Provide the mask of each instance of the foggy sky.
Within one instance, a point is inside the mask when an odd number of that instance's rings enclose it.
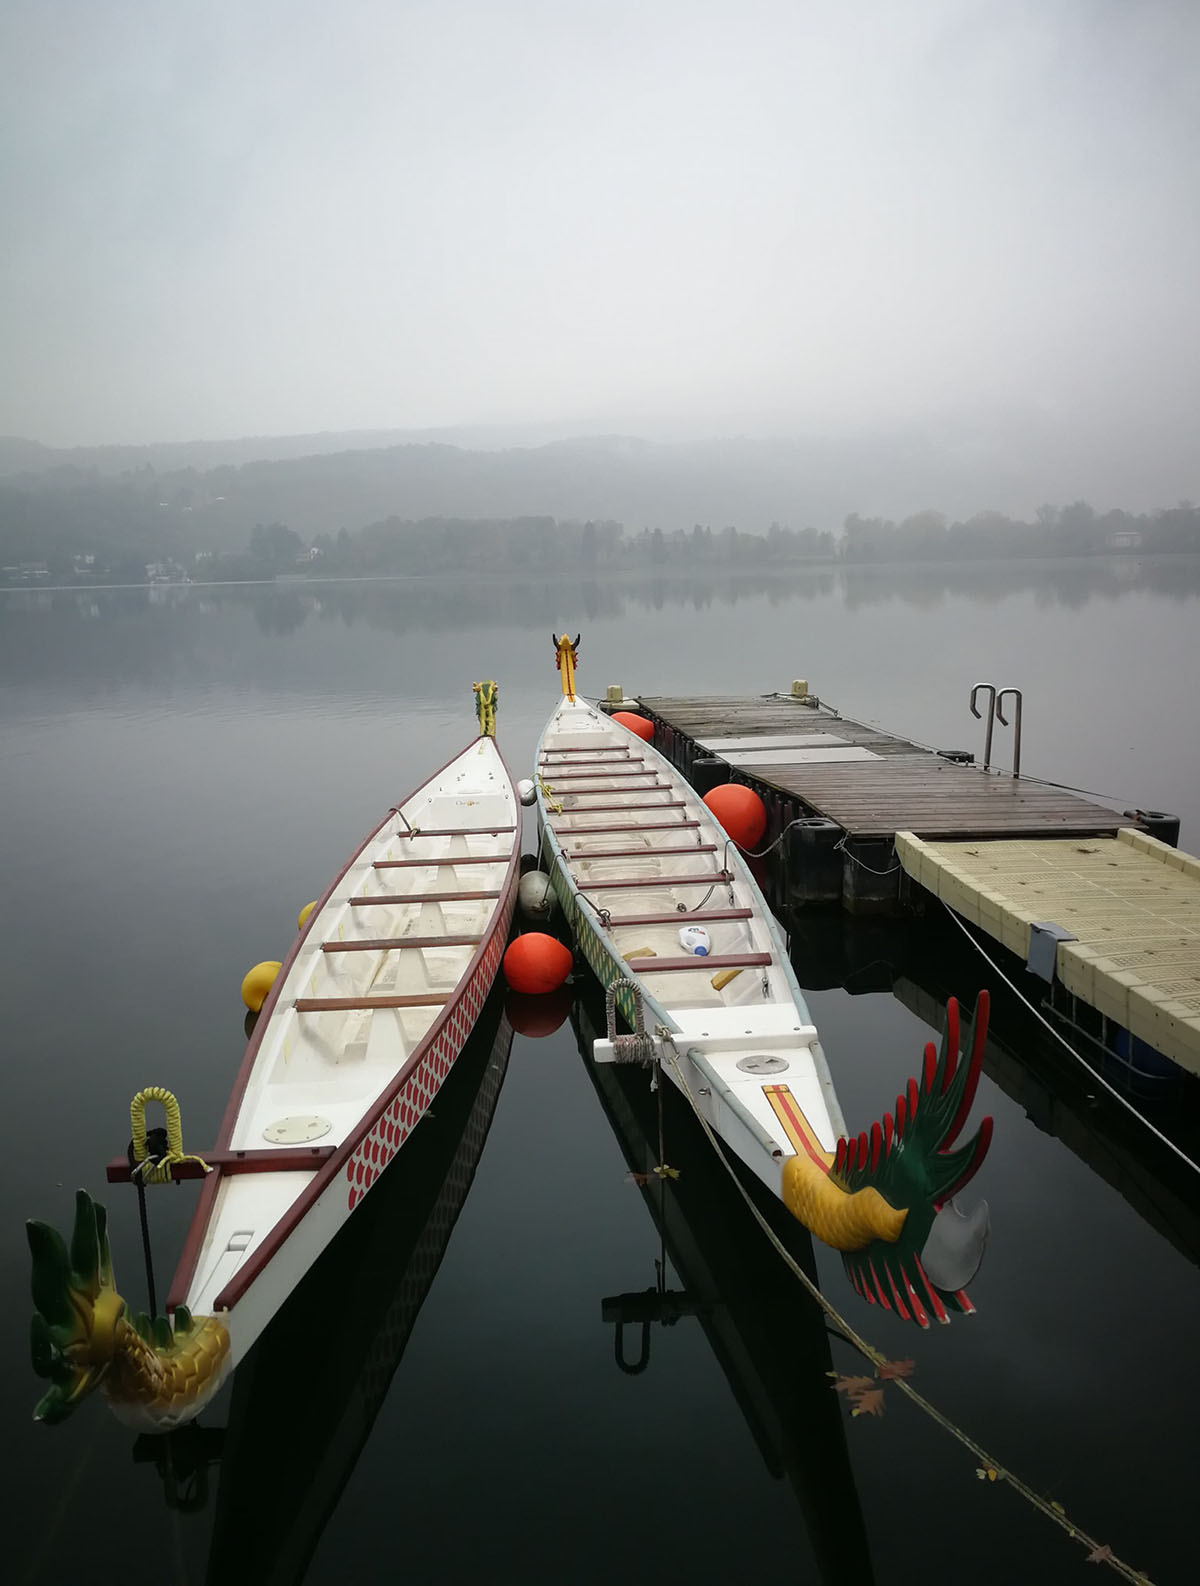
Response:
[[[8,0],[0,20],[0,432],[67,445],[353,428],[522,423],[656,435],[837,433],[914,424],[957,435],[1032,424],[1162,479],[1157,499],[1199,492],[1200,5],[1118,0],[847,0],[421,0],[224,0],[178,8],[121,0]]]

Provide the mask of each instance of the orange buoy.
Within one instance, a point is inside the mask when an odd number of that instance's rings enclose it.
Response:
[[[650,720],[636,713],[624,711],[614,712],[611,719],[620,724],[639,737],[648,742],[652,741],[654,736],[654,725]]]
[[[528,932],[516,938],[509,946],[504,955],[503,968],[507,983],[516,992],[539,996],[556,990],[563,984],[572,967],[573,959],[571,951],[555,937],[540,932]]]
[[[531,1038],[540,1038],[550,1035],[560,1028],[569,1015],[573,999],[572,988],[565,985],[541,997],[510,990],[506,997],[505,1009],[510,1024],[517,1033]]]
[[[754,790],[742,784],[726,783],[713,788],[704,797],[703,801],[735,843],[742,849],[753,849],[761,839],[766,829],[767,813],[762,800]]]

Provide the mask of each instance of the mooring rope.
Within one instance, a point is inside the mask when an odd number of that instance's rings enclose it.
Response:
[[[951,918],[991,968],[1060,1045],[1101,1085],[1119,1102],[1137,1118],[1139,1122],[1189,1168],[1200,1175],[1200,1166],[1151,1122],[1118,1090],[1097,1071],[1045,1017],[1001,968],[967,927],[965,922],[943,901],[943,905]]]
[[[896,1375],[888,1380],[919,1409],[972,1453],[986,1479],[1006,1482],[1032,1506],[1095,1554],[1094,1562],[1104,1562],[1135,1586],[1154,1586],[1149,1577],[1134,1568],[1069,1519],[1063,1506],[1047,1499],[994,1459],[981,1445],[915,1389],[907,1379]],[[711,1146],[751,1213],[786,1266],[853,1347],[878,1369],[889,1365],[889,1358],[863,1338],[824,1295],[787,1249],[754,1202],[734,1170],[684,1076],[671,1032],[661,1025],[656,1028],[681,1089]]]

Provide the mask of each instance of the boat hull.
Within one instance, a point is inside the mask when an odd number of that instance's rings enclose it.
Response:
[[[255,1029],[218,1138],[217,1153],[233,1164],[207,1177],[167,1305],[219,1318],[230,1332],[230,1366],[236,1365],[393,1160],[446,1081],[495,980],[511,927],[519,876],[519,805],[511,777],[491,737],[481,737],[388,815],[357,849],[312,911],[280,970]],[[261,1158],[265,1140],[285,1143],[297,1134],[283,1171],[238,1171],[238,1153]]]

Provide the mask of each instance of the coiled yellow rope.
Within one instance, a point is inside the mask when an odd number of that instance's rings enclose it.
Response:
[[[546,802],[548,808],[555,813],[563,813],[563,805],[546,782],[540,770],[537,774],[538,784]]]
[[[174,1094],[162,1087],[152,1086],[139,1091],[133,1098],[130,1105],[131,1134],[134,1160],[133,1177],[144,1183],[164,1183],[172,1181],[172,1164],[183,1162],[197,1162],[207,1174],[212,1169],[201,1157],[183,1152],[180,1107]],[[151,1101],[160,1102],[164,1108],[168,1146],[165,1155],[156,1162],[150,1160],[147,1143],[145,1118],[146,1104]]]

